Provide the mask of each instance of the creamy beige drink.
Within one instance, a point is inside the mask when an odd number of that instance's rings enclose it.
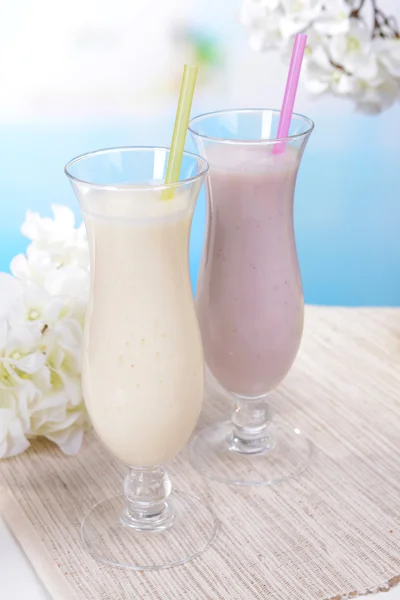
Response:
[[[95,431],[107,450],[127,466],[122,491],[98,501],[82,522],[81,533],[83,544],[91,555],[103,563],[115,567],[139,570],[161,569],[184,563],[203,552],[215,535],[216,522],[208,506],[189,494],[173,492],[165,464],[183,449],[196,424],[203,400],[204,364],[201,338],[191,288],[188,259],[190,227],[196,201],[209,166],[201,157],[185,152],[177,155],[162,147],[126,147],[100,150],[72,159],[65,169],[81,206],[89,238],[91,285],[85,325],[82,370],[83,394]]]
[[[188,244],[194,202],[187,190],[177,189],[173,198],[165,201],[160,191],[143,188],[142,195],[138,189],[115,193],[111,190],[88,190],[88,195],[80,194],[91,249],[92,265],[91,279],[92,291],[86,326],[83,359],[83,384],[85,401],[96,432],[107,447],[118,459],[129,465],[146,467],[164,463],[176,455],[186,443],[196,424],[202,404],[204,371],[202,345],[192,297],[188,265]]]

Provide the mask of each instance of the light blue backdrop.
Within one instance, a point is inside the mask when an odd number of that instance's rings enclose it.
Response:
[[[400,305],[400,171],[399,150],[400,128],[399,111],[395,109],[377,117],[366,117],[361,115],[316,117],[316,129],[307,149],[298,179],[295,216],[297,241],[306,301],[311,303],[349,305]],[[49,216],[51,203],[65,203],[72,207],[78,218],[79,210],[72,191],[63,173],[64,164],[73,156],[96,148],[123,145],[168,145],[172,124],[172,115],[158,121],[99,122],[72,124],[28,124],[0,126],[0,190],[2,206],[0,228],[0,270],[7,270],[12,257],[25,248],[27,242],[18,231],[28,208]],[[191,264],[192,282],[196,280],[204,231],[205,204],[203,193],[197,208],[193,225],[191,245]]]

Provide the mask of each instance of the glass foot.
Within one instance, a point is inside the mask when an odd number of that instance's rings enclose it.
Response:
[[[312,445],[309,439],[297,429],[280,422],[274,418],[269,430],[271,442],[263,451],[250,453],[240,452],[232,448],[231,440],[232,428],[232,422],[217,423],[203,429],[195,436],[190,446],[190,459],[193,466],[205,476],[216,481],[234,485],[253,486],[272,485],[300,475],[307,467],[311,456]]]
[[[84,545],[91,556],[103,563],[121,568],[136,570],[149,570],[164,569],[185,563],[196,557],[206,550],[216,534],[217,526],[216,519],[208,506],[195,496],[173,492],[170,498],[175,512],[169,528],[155,531],[139,531],[124,524],[125,520],[126,499],[123,494],[106,499],[95,505],[82,522],[81,533]]]

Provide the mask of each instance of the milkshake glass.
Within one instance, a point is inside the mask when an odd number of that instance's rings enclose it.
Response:
[[[208,208],[206,237],[197,289],[196,302],[207,366],[215,378],[233,398],[236,405],[230,422],[213,424],[197,434],[191,447],[193,464],[209,477],[234,484],[253,485],[271,484],[296,475],[305,468],[310,454],[309,441],[296,429],[272,418],[268,395],[286,376],[297,354],[302,336],[304,304],[293,226],[293,204],[296,179],[303,152],[313,128],[312,120],[293,114],[289,138],[276,140],[280,112],[266,109],[243,109],[212,113],[193,118],[189,126],[200,154],[206,158],[210,166],[207,181]]]
[[[204,360],[200,333],[191,291],[188,260],[189,234],[195,203],[208,167],[206,161],[192,154],[184,153],[181,172],[182,180],[175,184],[163,185],[170,150],[164,148],[117,148],[94,152],[74,159],[66,166],[66,173],[79,200],[89,239],[91,271],[90,295],[85,327],[82,372],[83,393],[88,412],[98,437],[114,457],[129,468],[122,494],[100,501],[85,518],[82,525],[83,541],[91,555],[105,563],[132,569],[158,569],[183,563],[200,554],[209,544],[215,532],[215,520],[208,507],[194,496],[172,493],[169,477],[163,466],[182,450],[194,430],[202,405],[204,381]]]

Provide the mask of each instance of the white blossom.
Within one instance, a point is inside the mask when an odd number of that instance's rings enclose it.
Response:
[[[34,213],[29,213],[21,231],[32,241],[25,255],[17,256],[12,263],[12,275],[0,274],[0,457],[12,456],[26,449],[32,438],[43,436],[57,444],[64,453],[75,454],[80,448],[84,432],[90,426],[84,405],[81,387],[81,345],[89,282],[89,262],[86,235],[83,226],[75,227],[73,214],[67,207],[53,206],[54,219],[45,219]]]
[[[371,20],[368,16],[367,6],[370,2],[360,3],[344,0],[252,0],[244,0],[241,18],[249,33],[250,44],[257,50],[279,48],[286,61],[291,50],[293,38],[296,33],[303,32],[307,34],[308,38],[303,76],[307,89],[313,94],[330,93],[334,95],[352,100],[358,110],[368,113],[375,113],[386,109],[400,98],[400,34],[394,18],[383,18],[376,4],[371,2],[370,7],[375,14],[380,16]]]
[[[27,434],[30,428],[30,404],[35,398],[37,391],[34,385],[28,381],[18,380],[8,373],[6,378],[3,365],[0,362],[0,457],[9,457],[20,453],[27,449],[30,445]]]
[[[45,284],[47,276],[53,275],[55,271],[65,267],[73,267],[87,272],[89,265],[89,255],[85,229],[83,224],[76,228],[73,212],[67,206],[52,205],[54,219],[40,217],[37,213],[28,212],[24,223],[20,230],[31,242],[25,255],[19,255],[14,258],[11,264],[11,272],[20,279],[34,281],[39,284]]]
[[[366,25],[356,20],[350,23],[349,32],[328,39],[313,32],[310,38],[306,55],[304,80],[309,92],[316,94],[330,92],[337,96],[347,97],[353,101],[357,109],[365,113],[374,114],[391,106],[399,96],[399,81],[390,75],[384,66],[379,51],[379,47],[371,40]]]
[[[284,13],[279,0],[245,0],[241,10],[241,21],[247,29],[249,33],[249,43],[254,50],[258,51],[278,46],[282,43],[283,39],[280,29],[280,24]]]
[[[316,22],[322,13],[323,3],[321,0],[281,0],[281,5],[283,10],[283,14],[279,24],[279,28],[283,39],[288,40],[296,34],[306,30],[315,22]]]
[[[400,39],[388,39],[384,40],[381,38],[377,38],[373,40],[373,48],[377,55],[379,63],[387,72],[392,77],[396,79],[400,79]]]
[[[361,88],[356,97],[357,104],[356,105],[357,109],[368,114],[376,114],[390,107],[398,100],[400,92],[400,86],[399,81],[387,76],[387,72],[379,73],[375,81],[366,81],[360,80],[359,84]]]
[[[321,94],[329,91],[337,95],[348,95],[352,93],[353,81],[351,77],[344,71],[335,67],[329,55],[329,44],[325,39],[314,33],[310,38],[307,48],[305,60],[304,79],[307,89],[313,94]]]
[[[329,41],[329,54],[331,59],[336,65],[340,65],[346,73],[362,80],[369,81],[376,80],[379,72],[378,59],[378,54],[374,53],[369,30],[365,23],[359,20],[351,19],[349,22],[349,28],[346,34],[342,34],[332,37]]]
[[[345,0],[330,0],[327,2],[323,2],[323,8],[320,12],[317,19],[312,24],[315,31],[321,35],[333,36],[346,33],[349,31],[350,23],[351,5]]]

